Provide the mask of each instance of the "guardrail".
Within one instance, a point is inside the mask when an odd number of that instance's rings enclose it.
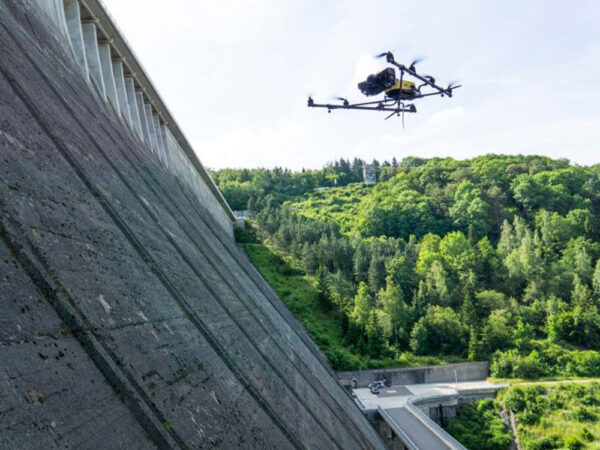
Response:
[[[217,219],[231,236],[232,223],[236,218],[216,185],[204,167],[153,85],[149,77],[101,0],[29,0],[34,2],[57,27],[57,31],[68,44],[74,60],[93,91],[101,98],[131,132],[165,168],[175,175],[198,197],[201,202]]]
[[[387,411],[380,406],[378,406],[378,412],[394,432],[402,441],[405,447],[409,450],[424,450],[420,449],[399,425]]]
[[[452,400],[456,400],[457,402],[460,395],[455,389],[453,393],[443,394],[429,394],[417,395],[409,397],[404,407],[418,419],[427,429],[449,448],[459,450],[467,450],[467,449],[436,423],[426,414],[415,405],[430,402],[438,402]]]

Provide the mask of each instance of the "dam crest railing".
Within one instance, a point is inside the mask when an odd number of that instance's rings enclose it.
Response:
[[[57,28],[57,32],[65,39],[75,60],[88,84],[118,117],[140,143],[169,171],[185,184],[231,235],[231,226],[234,216],[226,201],[180,129],[137,58],[105,7],[100,0],[29,0],[35,2]]]

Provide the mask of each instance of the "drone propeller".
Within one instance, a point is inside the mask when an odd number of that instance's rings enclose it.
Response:
[[[445,91],[448,96],[452,98],[453,90],[454,89],[461,87],[461,85],[457,83],[459,82],[457,81],[451,81]]]
[[[427,58],[425,57],[418,57],[414,59],[409,66],[409,67],[412,71],[416,71],[416,70],[415,66]]]
[[[375,58],[382,58],[386,56],[390,53],[392,52],[389,51],[388,51],[375,55]]]
[[[349,101],[345,98],[341,97],[332,97],[337,100],[342,101],[344,106],[348,106],[349,105]]]

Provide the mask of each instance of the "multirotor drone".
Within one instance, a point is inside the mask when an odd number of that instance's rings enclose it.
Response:
[[[384,93],[384,98],[379,100],[359,103],[350,103],[346,98],[336,97],[342,104],[316,104],[310,95],[308,101],[308,107],[327,108],[329,113],[335,109],[348,109],[382,111],[392,112],[386,118],[386,120],[395,115],[399,115],[406,113],[416,113],[416,107],[412,101],[422,98],[436,95],[452,97],[454,89],[461,87],[455,83],[451,83],[445,88],[437,85],[434,76],[418,74],[415,66],[420,60],[415,60],[408,66],[396,62],[393,53],[389,51],[375,56],[379,58],[385,57],[387,62],[400,70],[399,78],[396,77],[396,70],[390,66],[378,73],[369,75],[366,80],[358,84],[359,90],[366,96],[374,96]],[[409,76],[417,81],[410,81]]]

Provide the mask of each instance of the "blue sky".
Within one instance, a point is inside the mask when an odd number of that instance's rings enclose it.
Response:
[[[366,159],[399,159],[406,155],[469,157],[485,153],[536,154],[567,158],[578,164],[600,163],[600,2],[590,0],[556,1],[395,0],[373,1],[226,0],[214,1],[180,0],[103,0],[106,4],[204,164],[210,167],[266,167],[317,168],[336,158],[359,156]],[[405,130],[399,119],[384,121],[384,113],[353,111],[328,112],[306,107],[306,95],[311,92],[316,100],[330,101],[336,95],[362,100],[355,84],[386,64],[372,55],[394,49],[397,60],[409,62],[416,56],[428,56],[419,66],[420,72],[434,75],[441,83],[459,79],[463,85],[453,98],[429,98],[417,102],[418,114],[406,116]]]

